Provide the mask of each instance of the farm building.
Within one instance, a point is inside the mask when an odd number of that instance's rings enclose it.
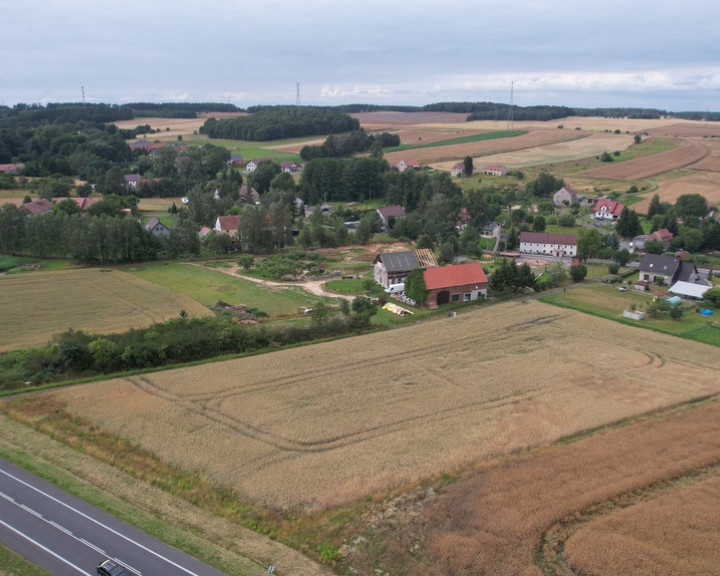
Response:
[[[438,265],[432,251],[425,249],[411,251],[393,252],[379,254],[374,261],[374,278],[376,282],[386,288],[392,284],[397,284],[403,282],[406,276],[413,270],[419,268],[424,268],[437,267]]]
[[[124,176],[125,184],[128,188],[133,190],[137,188],[138,184],[142,179],[141,175],[137,173],[131,174],[125,174]]]
[[[464,164],[463,162],[459,162],[452,166],[450,173],[451,177],[455,178],[456,177],[461,177],[465,176],[465,169]]]
[[[245,161],[243,155],[238,153],[232,153],[230,159],[226,163],[227,166],[232,167],[241,167],[245,166]]]
[[[675,283],[669,288],[669,292],[682,298],[697,300],[701,300],[705,292],[711,288],[711,286],[701,283],[679,281]]]
[[[302,167],[294,162],[288,161],[284,161],[280,163],[281,171],[291,174],[300,174],[302,171]]]
[[[170,229],[155,217],[152,217],[144,227],[146,231],[151,233],[156,236],[166,236],[170,234]]]
[[[52,211],[52,204],[49,200],[41,198],[37,200],[25,203],[19,206],[19,210],[31,216],[48,212]]]
[[[569,206],[574,203],[579,201],[579,196],[569,185],[565,185],[553,195],[553,201],[554,205],[559,207],[564,206]]]
[[[261,158],[257,159],[253,159],[249,161],[246,165],[246,171],[249,173],[253,173],[262,162],[274,162],[274,159],[270,158]]]
[[[577,234],[556,234],[541,232],[521,232],[520,237],[520,252],[528,254],[541,254],[559,257],[565,256],[569,256],[573,257],[577,255]]]
[[[0,173],[12,174],[16,174],[24,168],[24,164],[20,163],[9,163],[5,164],[0,164]]]
[[[247,185],[243,185],[239,190],[238,194],[239,198],[242,202],[248,202],[256,204],[260,201],[260,195],[254,187],[248,187]]]
[[[503,176],[507,175],[507,167],[503,165],[499,164],[488,164],[483,167],[483,174],[488,175],[499,176]]]
[[[616,201],[608,199],[599,199],[594,208],[593,216],[596,220],[609,221],[616,221],[620,215],[625,206],[622,204]]]
[[[470,262],[449,266],[429,268],[424,271],[423,275],[427,291],[425,306],[429,308],[436,308],[444,304],[473,301],[478,299],[481,293],[485,299],[487,295],[487,278],[479,262]]]
[[[75,197],[57,197],[53,199],[55,203],[61,202],[68,199],[75,202],[82,212],[85,213],[89,207],[98,202],[101,201],[101,198]]]

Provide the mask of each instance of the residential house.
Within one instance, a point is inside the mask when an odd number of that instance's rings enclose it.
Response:
[[[629,247],[631,252],[644,252],[646,243],[649,238],[649,235],[639,235],[634,237],[630,243]]]
[[[408,251],[383,253],[378,255],[373,262],[374,270],[374,278],[377,283],[386,288],[393,284],[397,284],[403,282],[406,276],[413,270],[419,268],[426,268],[439,266],[432,252],[426,249]]]
[[[136,190],[138,185],[142,181],[142,176],[137,173],[132,174],[125,174],[124,177],[126,186],[132,190]]]
[[[235,154],[231,154],[230,159],[225,163],[229,167],[244,167],[245,163],[243,155],[238,153],[233,153]]]
[[[250,173],[254,172],[261,163],[266,162],[274,162],[274,159],[270,158],[261,158],[257,159],[253,159],[249,161],[246,165],[246,172]]]
[[[149,153],[153,158],[157,157],[160,150],[167,147],[172,147],[177,152],[182,152],[187,151],[187,145],[185,144],[175,143],[157,142],[151,144],[149,148]]]
[[[302,172],[302,167],[294,162],[288,161],[284,161],[280,163],[281,170],[292,175],[299,174]]]
[[[208,236],[209,234],[213,233],[213,229],[212,229],[208,227],[202,227],[198,233],[198,237],[204,238]]]
[[[381,219],[383,223],[384,228],[387,229],[388,225],[389,218],[392,217],[396,219],[405,217],[405,211],[403,207],[399,205],[392,205],[377,209],[377,213],[379,214]]]
[[[625,207],[623,204],[613,200],[602,198],[596,202],[594,209],[593,216],[596,220],[607,221],[616,221]]]
[[[429,308],[436,308],[444,304],[471,301],[477,300],[480,294],[487,299],[487,278],[479,262],[474,261],[466,263],[448,266],[424,269],[423,276],[427,291],[427,295],[424,305]]]
[[[555,234],[543,232],[521,232],[520,237],[520,252],[528,254],[541,254],[559,257],[568,256],[573,257],[577,255],[577,234]]]
[[[661,242],[666,250],[670,247],[670,244],[674,237],[673,233],[668,230],[669,229],[664,228],[654,232],[648,236],[648,240],[656,240]]]
[[[24,164],[20,163],[10,163],[6,164],[0,164],[0,173],[12,174],[16,174],[24,168]]]
[[[254,187],[248,187],[247,185],[243,185],[239,191],[239,199],[244,202],[250,202],[248,203],[256,204],[260,202],[260,195]]]
[[[229,234],[232,236],[236,236],[238,232],[238,228],[240,220],[240,215],[228,215],[226,216],[218,216],[216,220],[215,228],[214,228],[216,232]]]
[[[406,160],[401,160],[396,163],[395,167],[399,172],[403,172],[408,169],[418,170],[420,169],[420,165],[418,161],[414,159],[410,159]]]
[[[579,201],[578,195],[569,185],[565,185],[553,195],[553,201],[554,205],[560,207],[565,206],[569,206],[574,203]]]
[[[468,224],[471,220],[471,217],[466,207],[461,207],[457,217],[456,228],[459,231],[464,231]]]
[[[643,256],[638,267],[639,275],[638,280],[648,284],[653,283],[664,284],[670,286],[678,282],[684,282],[704,284],[695,265],[689,262],[683,262],[680,258],[646,253]]]
[[[501,164],[486,164],[483,168],[483,174],[488,175],[499,176],[503,176],[507,175],[507,167]]]
[[[144,151],[149,152],[152,146],[151,142],[145,139],[142,139],[130,144],[129,147],[131,151],[143,150]]]
[[[459,162],[452,166],[450,173],[451,177],[455,178],[456,177],[461,177],[465,176],[465,169],[464,164],[463,162]]]
[[[501,231],[501,225],[497,222],[492,222],[482,227],[480,231],[480,236],[484,238],[499,238]]]
[[[52,211],[53,205],[51,201],[43,198],[37,200],[26,203],[19,206],[19,210],[23,211],[28,215],[32,216]]]
[[[152,217],[144,227],[146,231],[151,233],[156,236],[166,236],[170,234],[170,229],[155,217]]]

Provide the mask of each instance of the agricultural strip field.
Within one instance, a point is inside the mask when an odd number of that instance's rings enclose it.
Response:
[[[701,142],[695,141],[684,141],[675,149],[648,156],[644,156],[623,162],[611,163],[579,173],[579,175],[600,178],[623,180],[638,180],[676,169],[688,166],[699,162],[709,154],[709,148]]]
[[[301,306],[311,307],[319,301],[327,300],[319,296],[311,294],[298,286],[267,286],[238,277],[234,277],[216,270],[176,262],[167,264],[155,263],[134,266],[125,268],[127,272],[137,277],[184,295],[207,307],[221,301],[234,305],[241,304],[259,309],[268,313],[272,319],[299,315]]]
[[[144,447],[168,462],[199,473],[265,506],[312,510],[348,503],[484,460],[523,450],[626,418],[720,392],[720,356],[715,348],[687,340],[679,347],[677,339],[533,301],[501,304],[394,330],[251,357],[47,391],[49,402]]]
[[[693,167],[693,172],[674,179],[660,182],[657,188],[650,193],[645,195],[641,201],[633,205],[633,209],[640,214],[646,214],[653,195],[657,194],[662,202],[675,203],[678,197],[685,194],[700,194],[713,204],[720,205],[720,174],[709,172],[695,172]]]
[[[197,317],[209,314],[209,310],[192,299],[141,279],[114,269],[80,269],[45,272],[34,272],[0,277],[0,316],[2,323],[0,334],[0,352],[45,344],[52,335],[65,331],[69,328],[95,333],[112,333],[145,326],[176,317],[183,308],[190,316]]]

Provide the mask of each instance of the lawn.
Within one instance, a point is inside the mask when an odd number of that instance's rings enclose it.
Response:
[[[592,285],[582,288],[541,297],[542,302],[576,310],[627,324],[713,345],[720,346],[720,326],[716,320],[698,314],[696,305],[687,309],[681,320],[672,320],[666,315],[658,319],[647,316],[641,321],[636,321],[622,317],[622,312],[634,303],[638,311],[645,311],[654,297],[650,294],[638,292],[632,289],[626,292],[619,292],[615,285]]]
[[[210,270],[185,263],[153,263],[125,268],[127,272],[154,284],[167,288],[176,293],[187,296],[207,307],[221,301],[233,304],[244,304],[250,307],[254,307],[268,313],[272,319],[300,314],[300,307],[304,306],[311,307],[320,300],[329,300],[313,295],[299,287],[270,287],[221,272],[220,269]]]

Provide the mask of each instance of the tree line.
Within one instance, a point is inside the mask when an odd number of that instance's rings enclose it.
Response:
[[[382,148],[400,146],[400,137],[396,134],[382,133],[369,135],[361,128],[347,133],[330,135],[322,145],[305,145],[300,152],[301,157],[305,162],[317,158],[340,157],[360,152],[370,151],[375,156],[382,156]]]

